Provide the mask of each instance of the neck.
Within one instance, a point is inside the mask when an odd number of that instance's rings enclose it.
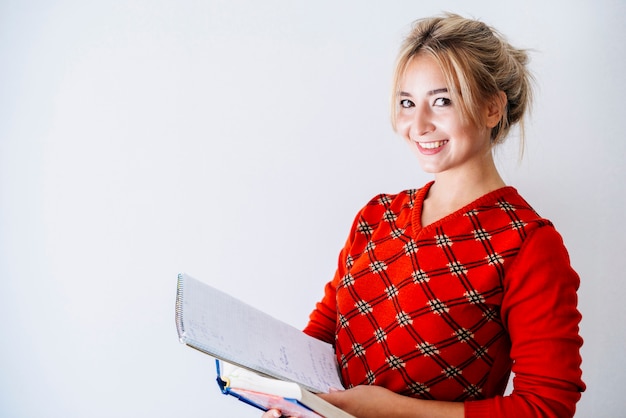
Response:
[[[506,185],[499,173],[490,154],[487,159],[481,163],[469,168],[466,167],[461,170],[452,170],[435,174],[435,182],[429,191],[427,198],[438,207],[452,211],[460,208],[488,193],[503,187]]]

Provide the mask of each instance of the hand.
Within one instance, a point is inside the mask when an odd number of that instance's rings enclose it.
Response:
[[[382,387],[364,385],[341,391],[332,391],[326,394],[317,394],[323,399],[358,418],[378,418],[382,416],[403,416],[437,418],[462,418],[464,414],[464,402],[455,402],[423,400],[400,395]],[[264,414],[262,418],[278,418],[282,416],[278,410],[270,410]]]
[[[399,400],[395,398],[405,398],[384,388],[377,386],[358,386],[354,388],[346,390],[331,390],[331,392],[326,394],[317,394],[323,399],[333,404],[339,408],[359,418],[368,418],[373,417],[377,418],[382,416],[389,415],[392,408],[393,403]],[[279,418],[282,416],[279,410],[271,409],[264,413],[262,418]]]
[[[382,387],[364,385],[343,391],[336,391],[326,394],[319,394],[320,397],[358,418],[377,418],[382,416],[442,418],[462,418],[464,414],[464,402],[455,402],[424,400],[400,395]]]
[[[387,416],[391,415],[394,408],[405,397],[379,386],[361,385],[348,390],[338,391],[332,391],[326,394],[318,394],[320,397],[341,409],[359,418],[365,418]],[[263,417],[266,418],[275,418],[273,417]]]
[[[271,409],[267,411],[262,415],[262,418],[279,418],[283,415],[278,410],[274,409]]]

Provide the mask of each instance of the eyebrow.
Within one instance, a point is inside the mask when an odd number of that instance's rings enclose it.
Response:
[[[427,92],[428,95],[433,95],[443,93],[447,93],[448,91],[448,89],[446,88],[440,88],[438,89],[437,89],[430,91]]]
[[[448,89],[446,88],[440,88],[432,90],[431,90],[425,93],[429,96],[430,96],[442,93],[448,93]],[[400,96],[405,97],[410,97],[412,96],[410,93],[401,91],[399,94]]]

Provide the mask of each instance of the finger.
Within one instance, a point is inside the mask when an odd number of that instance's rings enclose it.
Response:
[[[283,415],[278,410],[274,409],[271,409],[267,411],[262,415],[262,418],[279,418]]]

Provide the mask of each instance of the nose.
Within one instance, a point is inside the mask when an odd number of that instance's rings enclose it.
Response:
[[[427,134],[431,133],[435,130],[435,126],[433,123],[432,112],[429,106],[415,106],[415,112],[413,118],[414,133],[421,137]]]

